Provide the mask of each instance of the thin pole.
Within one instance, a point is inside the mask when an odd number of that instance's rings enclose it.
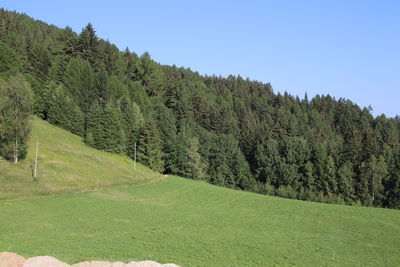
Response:
[[[35,159],[34,174],[34,178],[36,179],[37,172],[37,168],[38,154],[39,141],[37,141],[36,144],[36,152]]]
[[[136,143],[135,141],[134,148],[134,172],[136,169]]]

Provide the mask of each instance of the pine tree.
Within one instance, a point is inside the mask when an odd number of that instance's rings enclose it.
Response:
[[[184,154],[187,146],[184,134],[182,134],[178,140],[177,135],[177,131],[176,120],[172,111],[166,107],[163,103],[154,104],[153,116],[157,123],[158,129],[159,129],[162,143],[162,149],[164,157],[163,159],[165,163],[165,173],[172,173],[180,175],[185,175],[183,172],[185,168],[181,165],[187,160],[182,155]]]
[[[38,80],[42,82],[42,83],[46,81],[49,69],[51,66],[50,54],[47,48],[44,46],[35,42],[34,42],[27,53],[28,55],[28,63],[30,63],[26,65],[27,71],[35,76]]]
[[[136,143],[140,132],[144,124],[144,119],[139,107],[135,102],[131,102],[128,98],[125,97],[120,100],[120,108],[123,119],[123,127],[126,139],[127,153],[132,159],[134,156],[135,143]]]
[[[73,98],[74,100],[79,106],[84,113],[88,112],[90,107],[96,98],[95,77],[90,64],[86,61],[79,59],[73,58],[68,64],[65,71],[64,76],[64,83],[69,93]]]
[[[277,186],[279,185],[279,167],[282,161],[279,152],[278,142],[273,139],[269,139],[266,143],[258,148],[255,157],[255,176],[260,182]]]
[[[201,160],[201,157],[198,151],[199,147],[199,142],[197,138],[193,137],[194,138],[191,138],[189,142],[189,146],[187,150],[188,164],[187,170],[186,171],[188,175],[189,178],[200,180],[204,178],[204,165]]]
[[[384,206],[392,208],[400,209],[400,147],[393,148],[385,144],[383,148],[385,161],[388,168],[388,177],[384,183],[385,193]]]
[[[351,202],[355,200],[354,179],[355,173],[354,175],[352,163],[348,161],[338,168],[337,172],[339,193],[343,196],[345,200]]]
[[[68,95],[64,86],[62,85],[57,85],[53,83],[49,85],[51,89],[48,105],[47,114],[47,118],[49,122],[60,127],[65,129],[73,133],[78,135],[83,136],[84,130],[83,114],[79,108],[75,103]]]
[[[33,113],[39,117],[43,119],[46,119],[46,111],[47,113],[46,104],[46,90],[47,90],[46,86],[40,83],[33,75],[29,74],[25,74],[24,76],[26,81],[29,83],[31,88],[32,88],[33,94]]]
[[[164,76],[162,71],[159,65],[158,65],[151,59],[150,54],[146,52],[141,56],[139,60],[136,61],[136,69],[135,73],[136,79],[141,81],[143,86],[146,90],[147,94],[150,96],[154,96],[159,94],[163,89],[164,80]]]
[[[164,163],[162,159],[163,156],[162,149],[160,134],[158,130],[154,121],[150,120],[145,123],[145,124],[141,133],[139,136],[138,143],[137,157],[139,162],[147,166],[156,171],[162,172],[164,168]]]
[[[109,77],[106,70],[105,69],[101,69],[100,71],[95,74],[96,93],[97,99],[98,99],[100,103],[106,103],[111,100],[111,93],[108,87],[108,81]]]
[[[7,44],[1,41],[0,42],[0,76],[6,77],[13,74],[15,75],[19,69],[20,67],[20,63],[18,59],[15,51]]]
[[[47,78],[52,81],[54,81],[58,83],[62,83],[63,82],[64,72],[65,72],[68,61],[68,59],[67,57],[63,55],[58,55],[60,56],[56,56],[52,62],[51,66],[48,71],[48,76]]]
[[[361,164],[361,170],[359,180],[358,193],[360,198],[365,205],[379,205],[382,199],[383,185],[387,177],[388,172],[386,164],[382,155],[378,160],[373,154],[370,159],[366,161]]]
[[[98,42],[99,44],[98,38],[92,24],[88,23],[87,25],[82,31],[78,38],[76,46],[76,50],[81,58],[88,61],[96,70],[98,66],[99,68],[98,55]]]
[[[122,126],[124,118],[119,108],[110,104],[103,105],[96,103],[94,103],[86,117],[86,130],[84,139],[86,143],[98,149],[99,149],[115,153],[124,153],[127,142],[124,130]]]

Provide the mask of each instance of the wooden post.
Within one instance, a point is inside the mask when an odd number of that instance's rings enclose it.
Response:
[[[136,143],[135,141],[134,148],[134,172],[136,169]]]
[[[38,153],[39,141],[37,141],[36,144],[36,153],[35,157],[34,172],[34,179],[36,179],[37,173],[37,169]]]

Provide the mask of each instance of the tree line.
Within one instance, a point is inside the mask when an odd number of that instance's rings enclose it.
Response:
[[[136,142],[138,161],[159,172],[175,174],[227,187],[290,198],[335,203],[400,208],[400,117],[388,118],[383,115],[375,117],[371,114],[371,108],[362,108],[347,99],[336,99],[328,95],[318,95],[309,100],[307,95],[301,98],[287,94],[274,93],[271,85],[236,76],[203,76],[189,69],[157,64],[147,52],[140,56],[128,49],[121,51],[113,44],[98,37],[91,23],[78,34],[68,27],[62,29],[32,19],[25,15],[0,9],[0,70],[2,81],[0,85],[0,153],[7,158],[12,158],[14,141],[7,136],[3,112],[13,100],[5,96],[19,86],[25,99],[25,109],[17,109],[21,113],[32,112],[37,116],[82,137],[87,144],[98,149],[134,156],[134,146]],[[17,154],[23,157],[27,146],[19,145]],[[29,133],[29,128],[21,136],[19,142],[23,144]]]

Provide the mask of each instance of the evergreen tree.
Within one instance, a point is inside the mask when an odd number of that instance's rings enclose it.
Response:
[[[187,150],[188,164],[187,170],[186,171],[188,175],[188,177],[193,179],[200,180],[204,178],[204,165],[201,160],[201,157],[198,151],[199,147],[199,143],[198,138],[194,137],[189,140],[189,146]]]
[[[165,163],[165,173],[172,173],[180,175],[184,175],[184,166],[182,166],[186,163],[186,159],[184,156],[187,145],[186,142],[186,138],[184,134],[181,134],[180,137],[177,137],[177,132],[176,121],[173,112],[169,109],[162,103],[159,103],[154,105],[154,117],[157,123],[158,129],[159,129],[162,143],[162,149],[164,157],[163,159]]]
[[[75,134],[82,136],[84,132],[83,115],[78,106],[72,100],[68,95],[64,86],[62,85],[57,85],[53,83],[49,85],[51,91],[49,92],[50,96],[48,104],[47,114],[47,118],[49,122],[60,127],[65,129]]]
[[[400,147],[392,148],[384,144],[384,155],[385,161],[388,167],[388,179],[384,182],[385,194],[384,206],[392,208],[400,209]]]
[[[100,71],[95,74],[96,94],[98,99],[100,103],[106,103],[111,100],[111,93],[108,86],[109,86],[108,81],[109,77],[106,70],[105,69],[101,69]]]
[[[98,55],[98,42],[99,44],[98,38],[92,24],[88,23],[86,27],[82,30],[81,34],[80,34],[76,44],[76,50],[78,54],[82,59],[88,61],[96,70],[98,66],[99,68]]]
[[[54,81],[58,83],[62,83],[63,82],[64,72],[65,72],[68,61],[68,59],[67,57],[63,55],[58,55],[60,56],[56,56],[52,62],[51,66],[48,71],[48,76],[47,78],[52,81]]]
[[[348,161],[343,164],[343,165],[339,167],[337,171],[338,183],[338,187],[340,195],[344,197],[345,200],[351,202],[355,200],[354,179],[355,173],[354,175],[352,163]]]
[[[33,47],[29,47],[29,51],[27,51],[29,65],[26,65],[26,67],[30,73],[34,75],[38,80],[42,82],[42,83],[46,81],[49,69],[51,66],[50,54],[47,48],[42,45],[38,44],[35,41],[32,46]]]
[[[360,198],[365,205],[379,205],[382,199],[383,185],[387,177],[388,172],[386,164],[382,156],[377,159],[374,155],[367,161],[362,163],[361,166],[360,180],[359,182],[358,193]]]
[[[327,168],[327,161],[328,155],[327,155],[325,147],[322,145],[318,145],[315,149],[313,154],[313,161],[316,179],[315,180],[316,190],[321,191],[326,194],[330,191],[329,187],[329,183],[330,182],[325,179],[326,177],[330,177],[332,173],[328,173],[330,174],[328,175],[325,173]]]
[[[131,102],[128,98],[125,97],[120,100],[120,108],[122,115],[123,119],[123,123],[122,123],[124,130],[126,141],[127,150],[126,151],[128,155],[132,158],[134,157],[135,142],[137,142],[138,136],[144,124],[144,119],[141,112],[139,106],[135,102]]]
[[[125,133],[122,126],[124,118],[119,108],[114,106],[111,104],[102,105],[95,103],[91,108],[86,118],[86,125],[85,142],[90,145],[98,149],[104,150],[109,152],[120,153],[124,153],[126,145],[126,138]]]
[[[162,147],[160,135],[155,122],[149,119],[145,124],[140,135],[139,136],[138,143],[137,158],[140,163],[144,164],[152,169],[156,171],[162,172],[164,168],[164,163],[162,159],[163,155],[162,151]]]
[[[89,109],[96,97],[95,79],[94,74],[90,65],[88,62],[80,59],[73,58],[68,64],[64,76],[64,83],[68,91],[75,101],[79,106],[84,113],[88,112]]]
[[[136,73],[135,71],[136,80],[140,80],[148,95],[153,96],[157,95],[163,90],[164,77],[163,73],[160,67],[151,59],[150,55],[146,52],[141,56],[139,60],[136,61]]]
[[[33,113],[37,115],[39,117],[43,119],[46,119],[47,109],[46,105],[47,97],[47,88],[36,79],[33,75],[29,74],[25,74],[24,76],[26,81],[30,84],[30,88],[31,87],[34,94],[33,95]]]
[[[16,74],[20,67],[20,63],[18,59],[15,51],[7,44],[1,41],[0,42],[0,76],[6,77],[12,74]]]
[[[266,143],[258,148],[256,153],[255,160],[255,176],[260,182],[277,186],[279,185],[279,169],[282,161],[279,152],[278,142],[273,139],[269,139]]]

